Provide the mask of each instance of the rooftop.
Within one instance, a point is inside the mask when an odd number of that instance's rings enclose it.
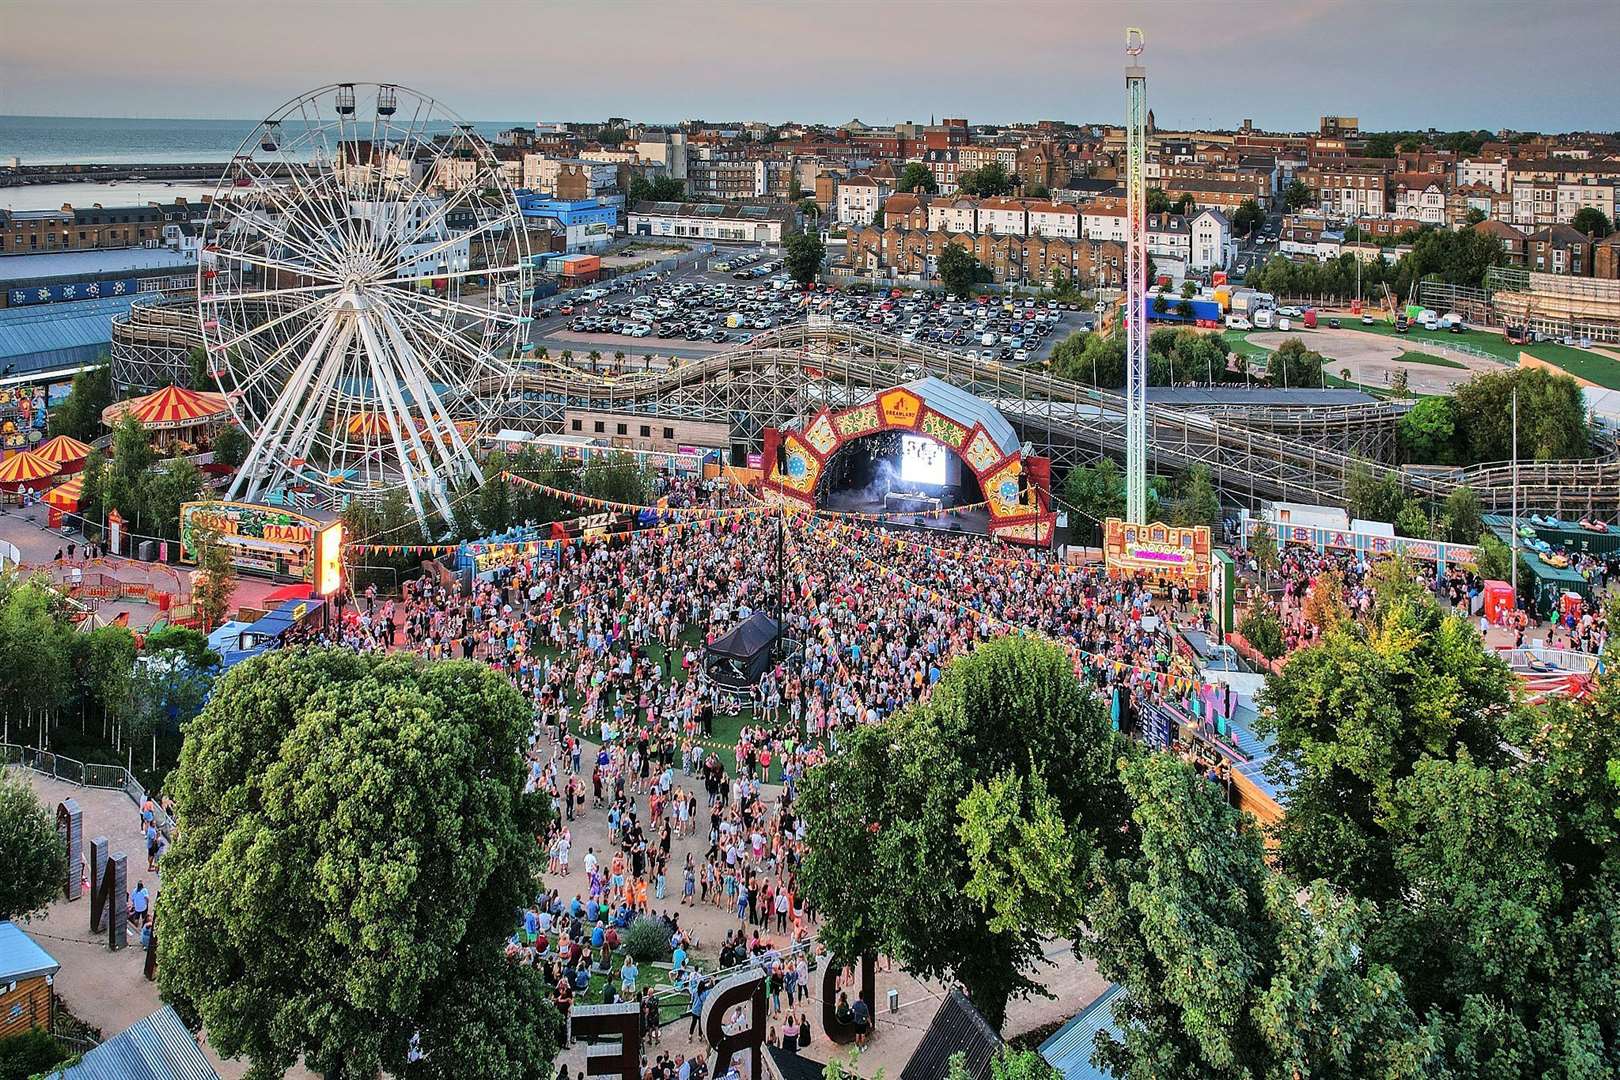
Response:
[[[192,1035],[171,1007],[165,1006],[157,1012],[137,1022],[85,1054],[78,1062],[52,1075],[60,1080],[219,1080],[219,1076],[205,1058]]]
[[[0,925],[0,983],[9,982],[45,975],[54,974],[61,968],[57,961],[12,921],[2,921]]]
[[[163,248],[132,247],[117,249],[53,252],[37,254],[16,254],[0,256],[0,287],[15,283],[23,283],[39,279],[82,275],[115,274],[120,272],[171,269],[181,272],[192,270],[197,264],[191,256]]]

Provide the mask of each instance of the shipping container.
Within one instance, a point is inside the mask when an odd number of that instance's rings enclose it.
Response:
[[[566,256],[561,259],[563,276],[578,277],[598,273],[601,268],[601,261],[600,256],[594,255],[577,254]]]

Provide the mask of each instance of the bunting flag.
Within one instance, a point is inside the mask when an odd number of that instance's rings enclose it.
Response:
[[[503,479],[521,486],[547,494],[579,506],[627,512],[651,511],[659,514],[700,516],[705,515],[723,515],[732,511],[698,507],[679,508],[621,502],[596,498],[541,483],[508,471],[500,474]]]

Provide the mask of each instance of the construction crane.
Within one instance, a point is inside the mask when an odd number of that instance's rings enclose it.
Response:
[[[1146,325],[1147,247],[1145,219],[1145,169],[1147,110],[1144,66],[1140,62],[1145,42],[1141,29],[1126,28],[1127,149],[1126,382],[1126,521],[1138,524],[1147,524],[1146,419],[1148,329]]]

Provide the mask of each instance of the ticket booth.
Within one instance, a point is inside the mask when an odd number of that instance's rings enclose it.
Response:
[[[1503,622],[1505,615],[1515,609],[1515,599],[1512,587],[1507,581],[1488,580],[1484,583],[1482,596],[1483,602],[1482,608],[1485,619],[1491,624],[1499,625]]]

